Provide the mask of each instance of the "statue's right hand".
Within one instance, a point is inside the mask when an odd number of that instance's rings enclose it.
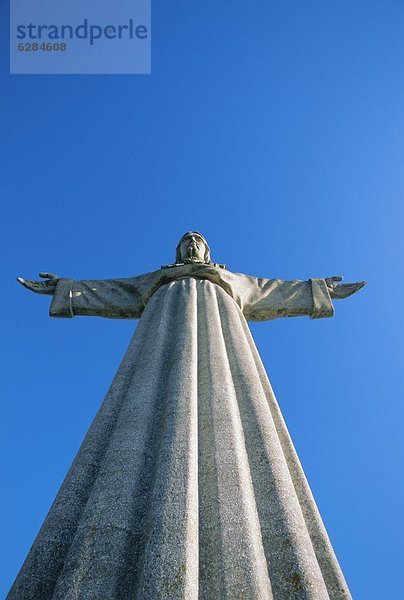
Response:
[[[17,281],[25,287],[31,291],[36,293],[41,294],[53,295],[56,289],[56,287],[59,277],[53,274],[49,273],[44,273],[42,272],[38,274],[42,278],[47,279],[44,281],[26,280],[20,277],[17,277]]]

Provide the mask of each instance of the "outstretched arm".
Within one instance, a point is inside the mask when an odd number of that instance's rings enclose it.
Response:
[[[136,286],[135,278],[103,280],[91,280],[75,281],[71,279],[61,278],[49,273],[39,273],[40,277],[45,281],[27,280],[20,277],[16,279],[25,287],[31,291],[40,294],[53,295],[49,316],[70,318],[77,315],[113,318],[136,319],[140,317],[144,308],[144,301]]]
[[[336,281],[341,281],[342,277],[332,277],[325,279],[311,279],[307,281],[294,280],[288,281],[263,279],[245,276],[240,276],[246,279],[240,280],[242,290],[240,294],[243,313],[247,320],[254,321],[269,320],[284,317],[302,316],[307,315],[314,319],[317,318],[332,317],[334,313],[332,299],[340,299],[350,296],[364,286],[366,282],[347,284],[337,284]]]

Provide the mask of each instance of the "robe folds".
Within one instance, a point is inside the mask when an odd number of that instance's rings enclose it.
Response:
[[[324,279],[293,281],[268,280],[232,273],[212,265],[195,264],[171,267],[133,278],[96,281],[59,280],[49,313],[55,318],[83,315],[141,319],[105,399],[86,436],[7,599],[12,600],[116,600],[138,599],[235,600],[343,600],[351,597],[290,438],[246,321],[258,321],[290,316],[331,317],[334,311]]]

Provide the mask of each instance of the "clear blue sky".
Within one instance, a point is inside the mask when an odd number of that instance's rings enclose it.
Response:
[[[9,76],[8,71],[8,3],[0,1],[0,51],[2,310],[2,506],[1,595],[8,590],[39,528],[86,431],[110,383],[134,329],[135,322],[95,319],[49,320],[49,298],[32,295],[14,282],[17,275],[34,278],[41,269],[76,278],[124,277],[148,271],[172,261],[177,240],[188,228],[202,231],[211,243],[213,258],[233,271],[283,279],[344,275],[346,281],[368,280],[368,288],[337,304],[334,320],[289,319],[253,325],[252,331],[355,600],[401,600],[403,557],[403,412],[403,335],[404,56],[404,2],[400,0],[221,0],[153,1],[152,76]]]

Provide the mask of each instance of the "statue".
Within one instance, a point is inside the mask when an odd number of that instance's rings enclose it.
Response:
[[[175,263],[150,273],[126,279],[76,281],[41,272],[42,281],[17,280],[31,291],[52,296],[50,316],[67,318],[83,315],[141,320],[106,397],[87,434],[19,574],[9,594],[8,600],[51,600],[202,599],[347,600],[350,595],[246,322],[307,315],[315,319],[334,315],[332,300],[349,297],[366,283],[341,284],[342,277],[287,281],[264,279],[229,272],[224,265],[211,262],[209,244],[199,232],[187,232],[177,246]]]

